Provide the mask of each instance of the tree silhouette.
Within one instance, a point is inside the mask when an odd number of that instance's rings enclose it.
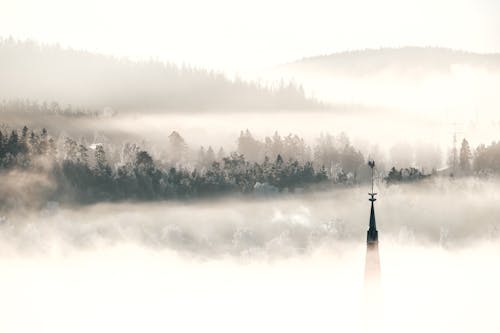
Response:
[[[459,160],[459,165],[462,172],[466,174],[470,172],[471,170],[471,165],[472,155],[470,147],[468,141],[464,138],[462,142],[460,151]]]

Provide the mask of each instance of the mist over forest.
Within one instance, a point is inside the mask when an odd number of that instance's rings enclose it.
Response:
[[[383,299],[379,303],[381,325],[373,332],[499,331],[495,303],[498,297],[500,217],[500,122],[499,111],[500,56],[441,48],[412,47],[365,49],[309,57],[249,74],[236,75],[164,60],[134,60],[28,40],[0,39],[0,277],[1,312],[0,329],[10,332],[47,331],[190,331],[213,330],[228,332],[356,332],[362,322],[360,303],[370,210],[367,192],[377,192],[376,219],[379,235]]]
[[[0,163],[3,178],[14,187],[4,186],[1,204],[4,209],[29,208],[39,209],[52,204],[89,204],[130,200],[146,201],[200,199],[231,195],[256,196],[328,191],[333,188],[355,188],[368,184],[370,177],[366,164],[369,159],[377,159],[376,179],[387,185],[450,177],[459,179],[472,177],[481,179],[495,177],[500,167],[496,132],[500,123],[494,121],[487,126],[476,119],[450,126],[437,113],[436,120],[408,114],[406,109],[392,110],[377,106],[351,104],[346,108],[329,109],[316,100],[307,98],[300,85],[279,83],[267,87],[238,79],[230,80],[222,73],[156,61],[133,61],[29,41],[19,41],[10,38],[1,40],[0,63],[4,71],[0,111],[3,121],[0,134]],[[397,49],[361,50],[303,59],[278,68],[304,71],[328,76],[345,75],[368,77],[387,72],[405,77],[453,74],[453,66],[464,65],[497,73],[499,60],[496,54],[479,54],[440,48],[405,47]],[[409,120],[414,126],[404,127]]]
[[[478,53],[439,47],[400,47],[356,50],[309,57],[275,67],[269,74],[273,77],[284,77],[301,83],[307,93],[314,92],[314,97],[336,105],[347,105],[352,104],[384,110],[396,110],[399,115],[424,117],[429,120],[447,123],[455,122],[464,123],[470,122],[481,123],[496,121],[499,107],[497,87],[500,82],[500,53]]]
[[[290,83],[281,83],[271,88],[237,78],[232,80],[220,72],[163,62],[152,59],[148,61],[135,61],[65,48],[55,45],[46,45],[31,41],[17,41],[12,38],[0,39],[0,100],[29,100],[40,103],[35,108],[42,112],[48,110],[44,103],[53,103],[52,109],[56,108],[55,112],[65,112],[69,105],[79,108],[93,109],[99,111],[106,109],[117,112],[137,111],[162,112],[176,110],[249,110],[262,109],[287,110],[316,109],[325,107],[320,103],[306,97],[301,87]]]

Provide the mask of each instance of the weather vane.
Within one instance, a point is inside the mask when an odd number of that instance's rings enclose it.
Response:
[[[371,169],[371,193],[369,193],[372,197],[372,198],[377,194],[373,192],[374,190],[374,173],[375,161],[371,159],[372,160],[368,160],[368,164]]]

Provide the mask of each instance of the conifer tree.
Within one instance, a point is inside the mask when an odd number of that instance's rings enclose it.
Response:
[[[47,155],[49,147],[48,142],[48,133],[46,129],[44,128],[43,127],[40,137],[40,153],[43,155]]]
[[[14,156],[16,156],[20,150],[18,133],[17,132],[16,130],[12,130],[7,143],[7,152]]]
[[[471,165],[472,155],[470,147],[468,141],[464,138],[462,142],[460,151],[459,160],[459,165],[462,172],[466,173],[470,172],[471,168]]]
[[[96,163],[95,167],[95,171],[98,176],[110,176],[111,174],[111,169],[107,162],[106,157],[106,155],[104,149],[102,145],[97,145],[95,149],[95,159]]]

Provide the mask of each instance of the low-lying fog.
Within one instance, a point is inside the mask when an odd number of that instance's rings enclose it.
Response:
[[[336,103],[369,105],[397,109],[404,113],[434,118],[443,116],[463,118],[470,117],[485,117],[495,116],[499,106],[497,87],[500,81],[499,71],[487,71],[463,65],[452,65],[448,74],[427,74],[420,77],[405,77],[399,73],[395,73],[388,70],[375,74],[357,77],[353,75],[328,75],[321,72],[306,72],[289,74],[290,78],[303,84],[306,92],[321,100]]]
[[[77,208],[59,207],[51,203],[40,213],[18,213],[3,217],[0,227],[0,314],[0,330],[7,332],[171,331],[266,332],[344,332],[355,331],[362,321],[361,300],[369,208],[367,189],[361,187],[320,193],[248,199],[244,197],[206,201],[174,202],[150,204],[103,204]],[[383,295],[381,301],[384,323],[374,331],[407,332],[427,331],[494,332],[500,330],[495,303],[500,298],[498,259],[500,223],[499,182],[468,179],[454,180],[440,179],[412,185],[380,186],[376,210],[380,243]]]

